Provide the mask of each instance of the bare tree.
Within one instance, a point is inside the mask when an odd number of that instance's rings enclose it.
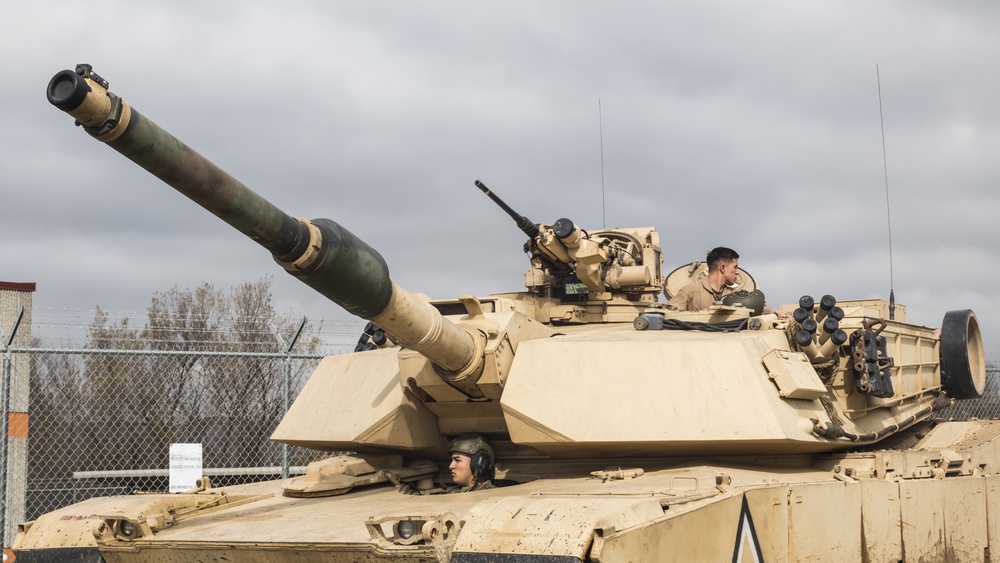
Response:
[[[65,354],[31,354],[31,368],[30,389],[31,435],[28,460],[29,489],[65,490],[73,485],[69,477],[74,467],[74,459],[81,454],[79,427],[82,418],[78,410],[71,407],[78,404],[81,393],[83,364],[81,356]],[[31,514],[37,514],[55,508],[60,505],[43,496],[28,496],[27,510]],[[33,337],[31,345],[37,349],[40,345],[40,340]]]
[[[175,288],[153,295],[142,328],[128,319],[114,320],[99,308],[87,332],[87,355],[33,355],[31,410],[33,414],[32,443],[33,476],[42,480],[46,474],[69,484],[72,471],[164,468],[168,462],[168,444],[175,442],[202,442],[205,466],[228,467],[275,465],[280,458],[280,447],[267,439],[283,414],[282,393],[286,372],[290,372],[292,393],[299,391],[314,361],[289,362],[280,341],[290,339],[303,319],[291,313],[277,314],[272,303],[270,277],[224,290],[206,283],[192,290]],[[322,343],[317,336],[301,337],[292,352],[299,354],[315,354]],[[307,322],[303,334],[311,332]]]

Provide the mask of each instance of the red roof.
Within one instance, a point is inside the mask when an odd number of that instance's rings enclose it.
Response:
[[[36,289],[36,283],[32,282],[16,283],[18,282],[8,282],[0,281],[0,290],[12,290],[30,292],[34,292]]]

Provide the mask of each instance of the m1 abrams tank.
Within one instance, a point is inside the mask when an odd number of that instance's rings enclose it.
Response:
[[[13,548],[19,561],[464,561],[984,561],[1000,547],[1000,426],[993,422],[933,422],[934,413],[958,400],[978,398],[986,384],[984,354],[977,317],[969,310],[946,312],[941,330],[906,323],[904,309],[879,300],[803,299],[781,308],[787,315],[756,314],[738,301],[699,312],[671,312],[658,297],[666,284],[657,230],[650,227],[585,231],[567,219],[539,225],[518,214],[478,182],[524,231],[530,262],[523,292],[431,302],[394,284],[378,252],[330,219],[296,219],[282,212],[130,107],[86,64],[54,75],[47,98],[86,130],[266,248],[284,269],[371,325],[355,353],[324,358],[271,438],[277,441],[331,452],[353,452],[310,465],[304,477],[185,493],[95,498],[23,523]],[[468,432],[488,437],[496,452],[495,488],[448,495],[448,443]],[[698,277],[700,264],[691,264],[680,275]]]

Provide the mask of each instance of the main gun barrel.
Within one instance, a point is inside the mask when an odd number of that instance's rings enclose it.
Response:
[[[122,99],[107,90],[109,84],[87,65],[78,65],[75,71],[63,70],[52,78],[46,91],[49,102],[69,114],[92,135],[148,171],[268,250],[287,271],[352,314],[376,323],[400,343],[425,355],[447,374],[467,375],[482,367],[476,335],[443,318],[440,313],[424,300],[393,283],[384,260],[377,251],[334,221],[327,219],[306,220],[288,215],[132,108]]]

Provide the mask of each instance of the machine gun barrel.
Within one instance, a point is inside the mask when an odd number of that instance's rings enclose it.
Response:
[[[108,82],[94,73],[89,65],[78,65],[75,71],[63,70],[52,78],[46,91],[49,102],[72,116],[92,135],[148,171],[268,250],[287,271],[352,314],[376,323],[402,344],[425,355],[446,374],[469,374],[481,368],[477,337],[446,319],[427,302],[393,283],[384,260],[377,251],[334,221],[327,219],[306,220],[291,217],[132,108],[123,100],[107,90]]]
[[[485,185],[480,181],[476,179],[475,185],[514,220],[517,225],[529,238],[533,239],[539,235],[539,226],[526,217],[519,214],[515,211]]]

